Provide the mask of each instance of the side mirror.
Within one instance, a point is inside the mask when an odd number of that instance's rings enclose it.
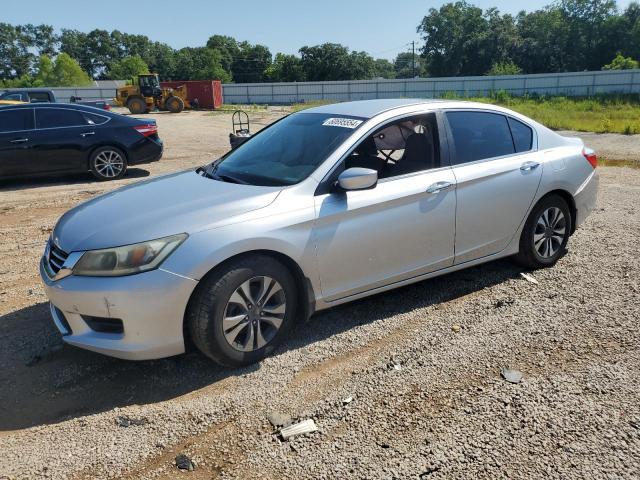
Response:
[[[345,170],[339,175],[337,185],[342,189],[346,191],[371,189],[376,186],[378,179],[378,174],[376,170],[359,167],[353,167]]]

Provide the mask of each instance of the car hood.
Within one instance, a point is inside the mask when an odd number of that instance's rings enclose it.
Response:
[[[279,194],[282,188],[244,185],[223,182],[204,177],[191,170],[156,178],[134,184],[97,197],[70,210],[61,217],[52,234],[54,242],[63,250],[67,252],[105,248],[142,242],[179,233],[193,233],[223,223],[235,216],[268,206]]]

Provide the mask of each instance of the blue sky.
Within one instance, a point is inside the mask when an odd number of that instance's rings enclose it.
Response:
[[[419,39],[415,29],[430,7],[439,8],[444,2],[421,0],[248,0],[221,1],[191,0],[186,1],[144,0],[89,2],[85,0],[29,0],[27,8],[21,8],[16,4],[3,9],[1,21],[14,24],[29,23],[48,23],[59,29],[63,27],[87,31],[97,28],[148,35],[151,39],[164,42],[176,48],[203,45],[212,34],[230,35],[237,39],[267,45],[272,52],[297,53],[297,49],[304,45],[314,45],[330,41],[343,44],[354,50],[365,50],[375,57],[392,58],[399,52],[407,49],[406,43]],[[501,0],[478,0],[469,2],[485,9],[496,5],[502,12],[517,13],[520,9],[533,10],[549,4],[552,0],[531,0],[524,2]],[[620,8],[626,7],[631,0],[617,1]]]

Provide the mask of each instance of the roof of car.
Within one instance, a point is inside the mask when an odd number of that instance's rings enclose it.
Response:
[[[385,111],[406,106],[431,102],[437,102],[437,100],[411,99],[406,98],[404,99],[380,99],[355,101],[336,103],[316,107],[303,111],[310,113],[319,113],[354,116],[365,118],[371,118]]]
[[[384,112],[403,107],[415,105],[430,105],[437,104],[441,108],[479,108],[502,111],[503,110],[490,104],[455,100],[404,98],[402,99],[384,99],[366,100],[345,102],[329,104],[304,110],[301,112],[356,116],[354,117],[371,118]]]

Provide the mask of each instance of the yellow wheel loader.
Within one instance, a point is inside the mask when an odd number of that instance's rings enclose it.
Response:
[[[176,88],[162,88],[157,74],[141,74],[134,79],[133,84],[124,86],[117,89],[115,101],[119,106],[127,107],[132,114],[140,114],[147,113],[155,109],[164,110],[174,113],[180,113],[186,108],[191,108],[187,97],[187,89],[186,85],[182,85]]]

